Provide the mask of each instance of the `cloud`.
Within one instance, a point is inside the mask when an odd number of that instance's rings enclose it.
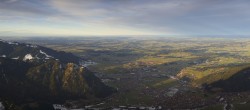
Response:
[[[41,16],[48,16],[52,15],[56,13],[57,12],[47,5],[46,2],[44,2],[37,0],[0,0],[0,12],[2,16],[15,16],[26,17]],[[43,0],[45,1],[47,0]]]
[[[62,13],[65,13],[65,15],[70,16],[74,18],[77,18],[84,23],[87,22],[102,24],[112,25],[119,26],[127,26],[135,28],[145,28],[156,31],[158,30],[162,31],[163,29],[167,34],[169,30],[170,31],[174,30],[170,28],[166,24],[170,21],[176,17],[181,16],[192,10],[200,6],[194,3],[197,1],[190,0],[189,2],[182,0],[157,0],[157,3],[153,0],[135,0],[137,1],[131,0],[94,0],[90,1],[76,0],[51,0],[51,5],[57,9]]]
[[[2,0],[3,2],[10,3],[17,2],[19,0]]]
[[[23,20],[29,24],[35,24],[39,25],[48,24],[48,26],[61,24],[62,28],[66,26],[79,27],[91,28],[96,29],[95,28],[110,28],[106,30],[119,29],[122,30],[124,29],[132,31],[125,31],[128,32],[137,31],[141,33],[149,33],[147,32],[163,34],[189,34],[193,35],[198,34],[224,34],[222,33],[231,34],[250,33],[241,26],[243,26],[248,28],[250,17],[249,7],[250,1],[246,0],[0,0],[0,21],[6,22]]]
[[[214,33],[228,32],[227,29],[223,29],[223,26],[230,24],[231,20],[230,19],[234,20],[236,15],[239,16],[247,15],[248,4],[244,0],[240,0],[237,2],[230,0],[156,0],[115,0],[83,0],[52,0],[50,4],[57,9],[62,13],[65,13],[65,15],[78,20],[83,23],[93,23],[106,25],[111,26],[123,26],[135,28],[143,28],[147,30],[152,30],[160,33],[173,34],[187,34]],[[226,18],[228,22],[223,22]],[[216,31],[221,30],[221,32]]]

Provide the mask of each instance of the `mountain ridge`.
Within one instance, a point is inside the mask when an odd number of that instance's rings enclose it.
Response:
[[[20,104],[27,103],[32,101],[39,102],[44,102],[52,104],[58,102],[63,102],[63,100],[74,99],[85,99],[89,96],[99,98],[103,98],[108,96],[115,92],[116,90],[106,85],[87,68],[81,65],[80,65],[84,58],[77,57],[70,53],[63,52],[59,52],[45,47],[39,46],[26,46],[31,44],[12,42],[0,41],[0,42],[0,82],[0,88],[2,88],[2,91],[0,91],[0,98],[5,98],[15,102],[15,103]]]
[[[63,51],[58,51],[48,48],[42,46],[29,44],[23,43],[13,42],[0,40],[0,55],[1,57],[5,57],[13,59],[17,59],[25,61],[30,60],[35,60],[39,61],[39,62],[48,60],[50,59],[59,60],[64,63],[71,63],[80,64],[80,62],[84,60],[83,58],[76,56],[71,53],[67,53]]]

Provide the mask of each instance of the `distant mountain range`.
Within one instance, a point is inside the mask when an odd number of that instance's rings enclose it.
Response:
[[[33,60],[41,62],[49,59],[59,60],[63,63],[67,63],[71,62],[77,64],[84,59],[81,58],[76,56],[71,53],[67,53],[62,51],[56,51],[49,48],[43,47],[41,46],[28,44],[15,42],[9,42],[1,40],[0,41],[0,55],[1,57],[5,57],[13,59],[23,60],[24,61],[29,60]]]
[[[83,59],[74,55],[70,53],[66,53],[61,51],[56,51],[45,47],[23,43],[2,41],[1,39],[0,44],[0,99],[7,99],[19,104],[31,102],[33,101],[51,103],[58,102],[62,102],[69,99],[86,98],[92,96],[99,98],[107,97],[108,96],[115,92],[115,90],[101,82],[101,80],[97,77],[90,71],[86,68],[80,65]]]

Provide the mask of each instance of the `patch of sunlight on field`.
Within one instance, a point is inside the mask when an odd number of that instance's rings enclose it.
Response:
[[[208,84],[221,79],[223,80],[227,79],[236,73],[246,68],[249,68],[250,66],[250,64],[242,64],[244,65],[232,66],[221,66],[210,68],[208,68],[204,66],[188,67],[182,70],[178,75],[179,78],[186,76],[184,77],[188,77],[193,80],[192,81],[191,83],[196,86],[199,85],[206,83]]]
[[[153,84],[153,87],[157,87],[155,88],[162,87],[169,87],[173,85],[177,84],[177,79],[166,79],[168,80],[164,80],[157,83]]]

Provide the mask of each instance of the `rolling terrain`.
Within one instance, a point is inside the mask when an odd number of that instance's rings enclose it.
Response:
[[[248,85],[248,70],[250,67],[250,40],[245,38],[240,39],[220,38],[160,38],[147,38],[139,39],[131,37],[112,38],[76,38],[73,40],[65,38],[56,39],[58,38],[34,39],[30,38],[17,40],[20,42],[25,42],[39,45],[59,51],[64,51],[72,53],[85,59],[89,62],[87,69],[94,72],[105,84],[114,88],[119,91],[106,99],[101,101],[103,105],[97,105],[93,107],[106,108],[124,106],[131,107],[150,106],[177,109],[212,109],[235,108],[233,109],[248,107],[248,102],[250,98],[241,98],[250,96]],[[29,78],[46,83],[53,89],[55,87],[66,88],[66,90],[75,90],[74,86],[68,86],[64,85],[56,87],[54,82],[47,82],[47,75],[43,76],[44,81],[33,76],[35,74],[41,76],[41,73],[32,70],[28,75]],[[35,68],[41,71],[47,64],[56,66],[61,62],[48,62]],[[79,100],[74,104],[81,106],[84,101]],[[72,65],[64,65],[67,67],[72,67]],[[77,74],[78,80],[82,80]],[[80,90],[86,90],[85,86]],[[65,78],[58,79],[66,81]],[[65,69],[66,72],[71,69]],[[69,84],[73,82],[66,82]],[[81,70],[73,72],[79,72]]]

